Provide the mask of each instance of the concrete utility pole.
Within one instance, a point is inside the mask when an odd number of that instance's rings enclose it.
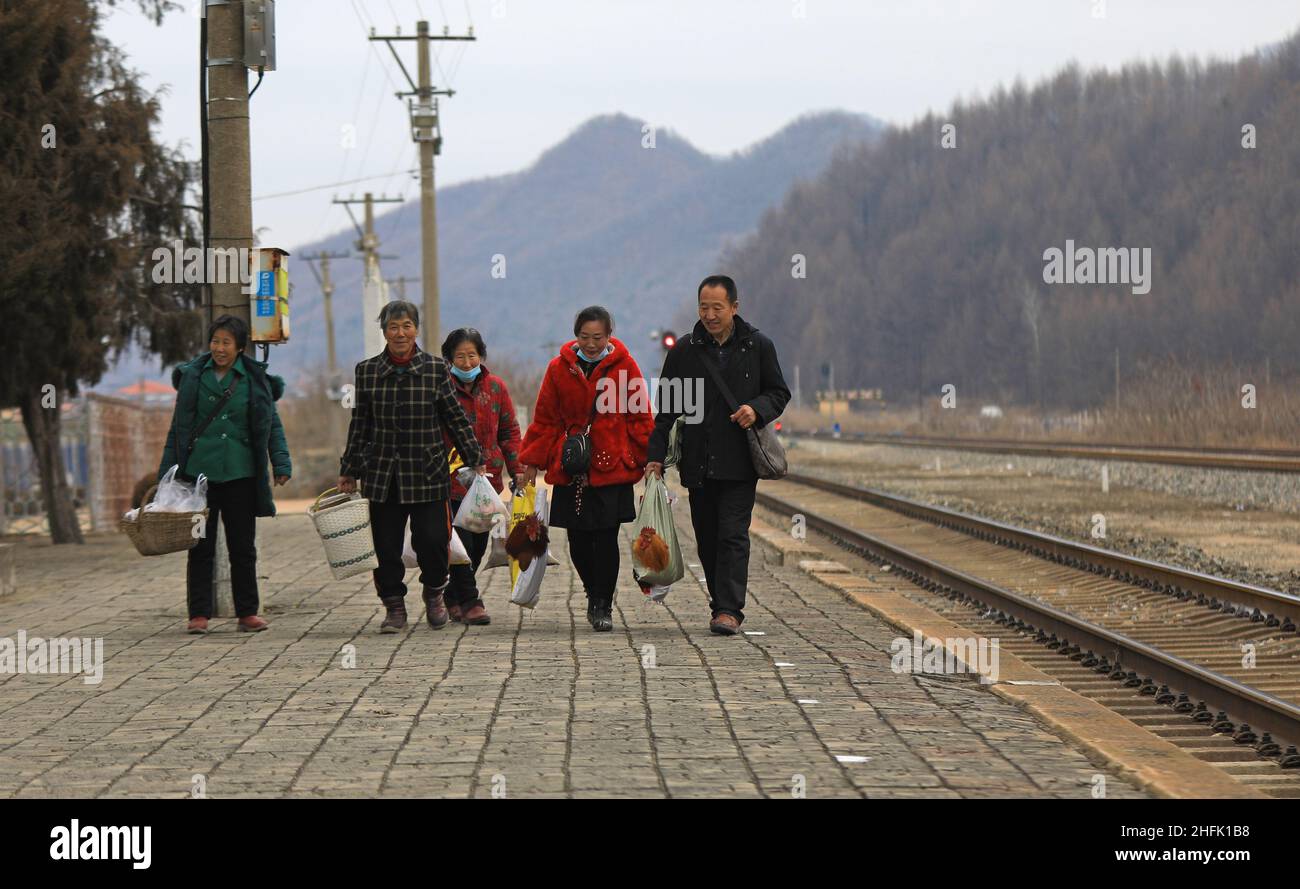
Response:
[[[384,347],[384,339],[376,323],[381,307],[388,302],[387,285],[382,276],[379,265],[379,240],[374,229],[374,203],[401,203],[403,198],[375,197],[369,192],[362,198],[334,199],[333,203],[344,205],[360,237],[355,246],[362,252],[364,264],[362,301],[365,355],[370,356],[379,354]],[[358,225],[352,215],[351,206],[354,202],[364,204],[364,228]]]
[[[450,35],[446,26],[442,35],[430,35],[428,21],[418,21],[416,36],[379,36],[372,33],[369,39],[385,41],[412,89],[397,93],[399,98],[407,98],[413,140],[420,146],[422,260],[422,282],[423,288],[422,325],[427,345],[440,339],[440,305],[439,301],[434,156],[440,153],[441,141],[436,95],[453,96],[455,91],[434,89],[431,82],[430,57],[430,43],[435,40],[458,41],[474,41],[472,25],[465,35]],[[416,40],[418,53],[417,84],[411,78],[392,42],[398,40]]]
[[[201,148],[208,154],[210,225],[208,242],[213,250],[252,250],[253,240],[251,197],[250,134],[247,69],[244,63],[244,0],[213,5],[204,0],[208,34],[207,60],[208,86],[207,106],[208,143]],[[235,617],[231,588],[228,551],[222,527],[205,529],[216,534],[213,593],[213,617]],[[209,282],[208,322],[225,313],[250,322],[249,296],[239,280],[224,282]],[[251,342],[246,353],[253,355]]]
[[[253,245],[251,194],[250,135],[247,69],[243,63],[244,0],[233,0],[229,3],[205,6],[208,23],[208,74],[209,86],[207,104],[210,195],[210,244],[213,249],[251,249]],[[230,314],[248,322],[250,318],[249,297],[240,281],[210,284],[209,322],[221,314]],[[247,354],[253,355],[251,343]]]
[[[406,300],[407,296],[406,287],[406,283],[417,283],[422,279],[418,278],[412,278],[403,276],[393,279],[389,279],[388,283],[396,287],[398,299]]]
[[[302,256],[315,276],[323,294],[324,321],[326,329],[328,372],[332,384],[337,371],[337,367],[332,308],[332,296],[334,288],[330,272],[330,260],[336,258],[348,258],[351,254],[321,252]],[[320,261],[320,272],[316,272],[315,261]]]

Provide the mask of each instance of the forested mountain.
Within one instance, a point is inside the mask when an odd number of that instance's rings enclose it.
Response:
[[[881,124],[861,115],[829,112],[804,116],[748,149],[722,158],[701,152],[670,130],[658,129],[652,147],[644,147],[643,121],[622,114],[592,118],[522,172],[441,188],[438,197],[442,327],[478,326],[496,356],[509,355],[519,365],[543,365],[561,341],[571,337],[572,318],[579,308],[597,302],[614,312],[618,335],[627,341],[649,375],[657,372],[661,354],[648,333],[673,321],[681,307],[691,306],[699,279],[715,270],[719,254],[732,242],[753,232],[763,211],[781,199],[794,182],[821,173],[839,146],[858,145],[880,133]],[[350,228],[316,243],[293,246],[290,267],[294,283],[291,343],[271,350],[272,364],[289,379],[324,366],[326,353],[321,292],[299,256],[320,250],[352,251],[356,235]],[[382,263],[385,278],[420,277],[420,217],[418,200],[376,214],[382,253],[399,257]],[[363,356],[361,310],[359,261],[339,260],[333,263],[335,332],[339,363],[346,369]],[[101,388],[135,382],[140,375],[159,379],[156,361],[126,361],[114,369]],[[505,278],[492,277],[493,257],[504,257]],[[407,297],[420,304],[420,284],[407,285]]]
[[[1061,406],[1097,405],[1113,391],[1116,348],[1127,380],[1158,361],[1205,368],[1269,363],[1272,374],[1296,374],[1300,365],[1300,45],[1300,35],[1229,64],[1175,59],[1162,64],[1134,64],[1114,72],[1086,72],[1072,66],[1032,87],[1019,84],[887,133],[874,144],[840,156],[814,181],[798,185],[723,262],[741,282],[743,313],[774,336],[783,355],[802,357],[805,390],[820,384],[811,371],[833,361],[836,386],[882,387],[889,401],[908,403],[951,382],[968,395]],[[1078,246],[1151,248],[1150,292],[1125,284],[1045,284],[1045,250],[1066,247],[1068,239]],[[806,279],[792,277],[793,254],[806,256]]]

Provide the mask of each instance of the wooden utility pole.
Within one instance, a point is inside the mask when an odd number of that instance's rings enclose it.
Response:
[[[422,259],[423,319],[422,326],[428,344],[440,339],[440,305],[439,301],[434,156],[440,153],[441,141],[436,95],[453,96],[455,91],[434,89],[431,82],[430,45],[431,41],[472,41],[476,39],[471,25],[465,35],[451,35],[445,27],[442,35],[430,35],[427,21],[418,21],[416,36],[378,36],[372,33],[369,39],[385,41],[412,89],[397,93],[399,98],[407,98],[412,138],[419,145],[420,155]],[[417,82],[413,81],[391,42],[399,40],[417,40]]]
[[[1114,383],[1115,407],[1117,418],[1120,410],[1120,354],[1118,346],[1115,351],[1114,364]]]

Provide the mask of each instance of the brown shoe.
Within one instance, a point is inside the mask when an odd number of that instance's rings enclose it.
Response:
[[[711,621],[709,627],[710,631],[715,634],[728,636],[735,635],[739,629],[739,622],[733,615],[722,613],[715,616]]]
[[[448,604],[447,607],[449,619],[452,622],[456,622],[458,623],[462,621],[462,610],[460,605],[454,604]]]
[[[483,605],[475,603],[464,612],[463,619],[466,624],[471,625],[486,625],[490,624],[490,618]]]
[[[208,622],[208,618],[204,617],[196,617],[188,619],[187,634],[207,634],[209,631]]]
[[[444,596],[443,591],[425,587],[422,594],[426,609],[426,614],[429,625],[436,630],[443,628],[448,624],[449,614],[444,602]]]
[[[386,609],[386,615],[380,626],[380,633],[387,634],[398,633],[407,626],[407,616],[404,597],[389,597],[381,600]]]
[[[238,630],[242,632],[260,632],[265,630],[269,627],[269,623],[262,618],[256,615],[246,616],[238,619]]]

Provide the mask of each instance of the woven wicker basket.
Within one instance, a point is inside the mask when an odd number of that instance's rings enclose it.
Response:
[[[375,553],[370,523],[369,502],[358,493],[344,494],[335,487],[322,493],[307,511],[323,543],[327,560],[335,579],[340,580],[378,568],[378,561]]]
[[[202,516],[205,524],[208,514],[206,507],[202,512],[146,512],[143,507],[152,501],[158,487],[154,485],[147,491],[135,520],[120,519],[118,528],[125,533],[142,556],[153,556],[188,550],[194,547],[200,538],[194,535],[195,516]]]

